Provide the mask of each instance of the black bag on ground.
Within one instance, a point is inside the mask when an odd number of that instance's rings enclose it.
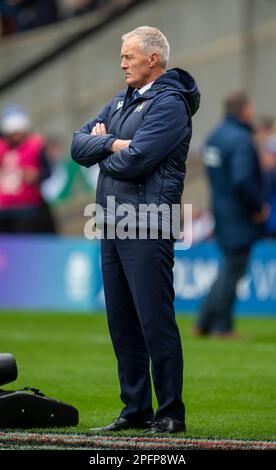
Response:
[[[12,391],[8,391],[0,389],[0,428],[20,428],[43,427],[56,427],[77,426],[79,417],[77,409],[66,403],[47,397],[37,389],[32,387],[26,387],[22,390]],[[17,367],[15,359],[10,353],[4,353],[0,355],[0,386],[1,386],[17,379]]]

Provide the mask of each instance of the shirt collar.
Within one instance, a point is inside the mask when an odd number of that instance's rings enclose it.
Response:
[[[154,82],[153,80],[152,82],[151,82],[147,84],[143,87],[139,89],[138,90],[140,95],[143,95],[147,90],[151,88],[151,87]]]

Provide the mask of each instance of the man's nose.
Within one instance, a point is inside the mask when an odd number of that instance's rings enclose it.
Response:
[[[121,69],[123,70],[127,69],[127,64],[125,60],[123,59],[121,62]]]

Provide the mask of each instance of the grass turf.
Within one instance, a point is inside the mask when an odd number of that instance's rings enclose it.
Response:
[[[275,375],[276,353],[276,339],[275,320],[271,318],[244,317],[237,320],[238,331],[245,336],[243,340],[200,339],[191,337],[189,333],[193,321],[192,316],[178,316],[177,319],[182,338],[185,364],[184,383],[184,396],[187,412],[187,431],[183,436],[187,438],[276,440],[276,415],[275,404],[276,382]],[[90,427],[108,424],[119,415],[122,405],[120,401],[116,362],[108,333],[105,315],[63,314],[43,314],[7,312],[0,312],[0,336],[1,352],[12,352],[16,358],[20,375],[16,382],[3,388],[10,389],[22,388],[27,385],[37,387],[49,396],[66,401],[76,406],[80,413],[80,423],[78,428],[55,429],[54,432],[88,432]],[[127,436],[141,436],[144,432],[131,430],[118,433]],[[154,396],[154,406],[156,409],[156,401]]]

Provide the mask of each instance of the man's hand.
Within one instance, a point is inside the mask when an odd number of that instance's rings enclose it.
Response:
[[[110,148],[110,150],[113,154],[114,153],[118,151],[122,150],[126,148],[130,145],[131,141],[132,140],[128,140],[116,139],[112,144]]]
[[[90,135],[97,136],[106,135],[107,133],[106,128],[104,123],[97,123],[92,129]]]
[[[128,140],[116,139],[112,144],[109,150],[113,153],[124,149],[128,147],[131,141],[132,140]],[[99,136],[106,135],[107,133],[106,128],[104,123],[97,123],[93,128],[90,134],[91,135],[95,136]]]

